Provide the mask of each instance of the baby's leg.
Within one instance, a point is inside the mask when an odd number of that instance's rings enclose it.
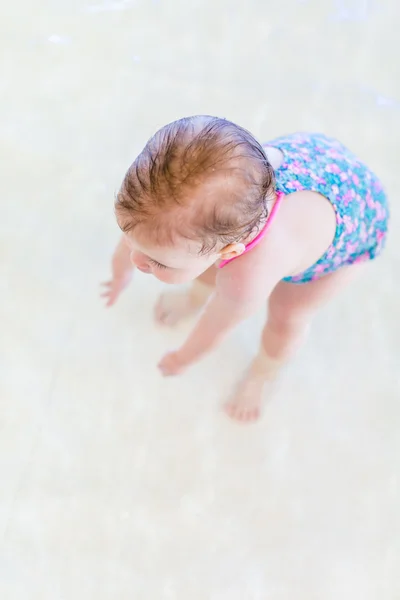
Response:
[[[155,307],[155,318],[160,323],[171,326],[176,324],[181,320],[195,314],[204,306],[214,289],[217,270],[213,265],[195,280],[191,285],[189,289],[184,291],[168,291],[161,295]]]
[[[361,270],[361,266],[353,266],[341,269],[318,280],[303,284],[296,284],[281,282],[277,285],[270,297],[268,305],[268,318],[262,334],[262,342],[258,353],[245,374],[233,397],[226,406],[227,413],[233,418],[243,421],[254,421],[260,416],[262,396],[264,391],[271,391],[277,376],[282,368],[301,345],[306,337],[312,317],[316,310],[349,282]]]

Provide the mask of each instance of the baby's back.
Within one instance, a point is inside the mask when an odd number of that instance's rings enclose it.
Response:
[[[351,196],[358,195],[362,198],[367,196],[368,191],[375,193],[383,189],[377,176],[351,151],[338,140],[319,133],[296,133],[291,135],[274,139],[268,145],[279,149],[283,155],[283,161],[276,172],[278,190],[288,194],[296,191],[305,190],[319,192],[336,203],[339,196],[344,197],[350,192]]]

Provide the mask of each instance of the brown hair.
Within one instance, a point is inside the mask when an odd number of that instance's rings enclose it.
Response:
[[[210,252],[217,246],[243,240],[253,234],[268,215],[267,201],[272,199],[275,186],[274,172],[260,143],[246,130],[225,119],[206,116],[196,116],[181,119],[166,125],[153,136],[128,170],[116,199],[116,210],[122,231],[128,232],[138,225],[148,225],[148,232],[164,243],[171,242],[176,235],[200,241],[202,253]],[[193,193],[209,182],[222,186],[222,192],[212,198],[197,196]]]

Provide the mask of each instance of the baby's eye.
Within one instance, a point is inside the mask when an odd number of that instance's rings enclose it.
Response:
[[[154,266],[160,269],[167,269],[168,267],[152,259],[149,259],[149,262]]]

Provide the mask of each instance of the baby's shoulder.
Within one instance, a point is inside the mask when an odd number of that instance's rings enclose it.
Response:
[[[265,236],[260,243],[249,252],[234,260],[219,271],[217,282],[225,292],[230,295],[234,294],[243,301],[255,294],[268,294],[279,281],[288,276],[295,274],[312,265],[324,253],[331,243],[334,237],[336,229],[336,217],[334,209],[329,200],[317,192],[309,191],[299,191],[285,196],[281,201],[278,211]]]
[[[252,300],[256,297],[267,297],[278,282],[291,273],[296,264],[298,252],[294,246],[295,242],[282,227],[276,218],[265,236],[259,244],[220,269],[217,276],[217,286],[225,296],[234,297],[239,301],[245,303]]]

